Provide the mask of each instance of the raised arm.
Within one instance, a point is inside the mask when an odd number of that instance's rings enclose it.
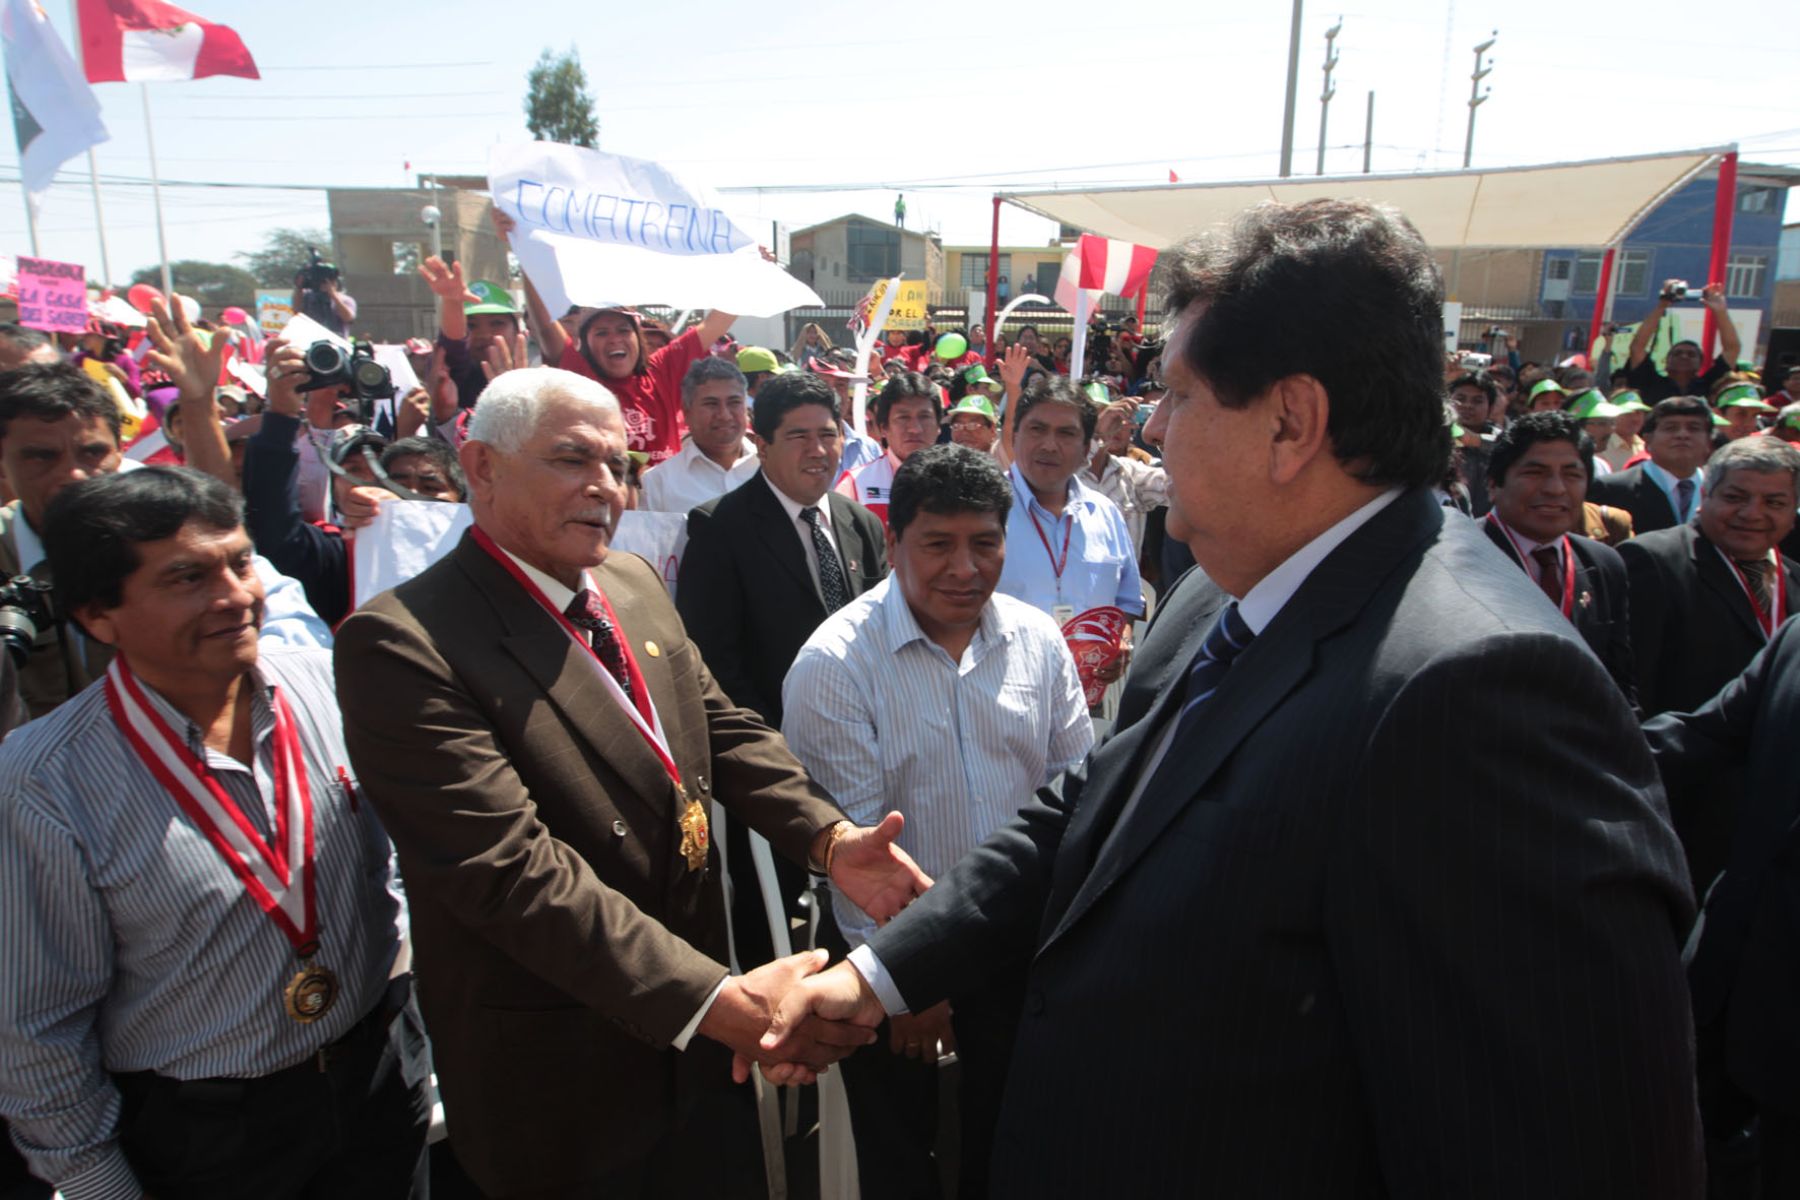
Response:
[[[187,464],[236,489],[238,484],[213,394],[222,367],[227,341],[222,333],[194,330],[178,304],[173,315],[159,303],[150,314],[148,331],[154,347],[148,359],[174,382],[178,389],[178,409],[182,417],[182,438]]]

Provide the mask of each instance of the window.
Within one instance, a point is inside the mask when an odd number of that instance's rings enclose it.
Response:
[[[1729,257],[1726,279],[1726,295],[1732,298],[1757,298],[1761,296],[1768,267],[1768,256],[1756,254],[1734,254]]]
[[[1745,213],[1765,213],[1771,211],[1774,206],[1774,189],[1762,187],[1749,187],[1741,190],[1738,199],[1738,210]]]
[[[900,233],[896,229],[857,222],[846,226],[846,238],[848,269],[851,277],[872,279],[891,277],[899,272],[901,257]]]
[[[1564,281],[1570,278],[1571,260],[1564,258],[1550,258],[1547,263],[1547,276],[1550,281]]]
[[[1585,252],[1578,255],[1574,262],[1572,289],[1573,293],[1579,295],[1592,295],[1597,292],[1603,255],[1599,253]]]
[[[986,290],[989,255],[964,253],[961,258],[960,278],[959,285],[962,289]],[[1010,255],[1002,254],[999,260],[998,275],[1010,275]]]
[[[1618,282],[1618,293],[1622,295],[1642,295],[1647,287],[1650,267],[1650,252],[1646,250],[1626,250],[1621,253]]]

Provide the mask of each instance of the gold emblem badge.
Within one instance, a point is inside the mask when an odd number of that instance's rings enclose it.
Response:
[[[644,643],[647,654],[653,658],[660,657],[660,649],[657,643],[652,640],[648,640]]]
[[[707,863],[709,848],[709,823],[705,807],[698,801],[689,797],[683,788],[677,783],[677,798],[684,802],[678,824],[681,831],[680,851],[690,871],[702,869]]]
[[[333,972],[326,968],[310,964],[303,964],[302,968],[285,988],[285,1009],[292,1019],[303,1024],[310,1023],[324,1016],[333,1006],[339,990],[338,980]]]

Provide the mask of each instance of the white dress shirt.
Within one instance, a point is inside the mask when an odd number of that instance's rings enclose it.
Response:
[[[1010,819],[1033,793],[1087,754],[1094,733],[1074,661],[1054,621],[1023,602],[996,592],[984,607],[970,643],[958,661],[923,632],[897,579],[892,575],[826,619],[802,647],[783,685],[783,734],[806,770],[857,826],[873,826],[893,810],[907,818],[899,843],[929,876],[939,876]],[[841,931],[851,946],[861,945],[876,928],[872,920],[834,888],[834,908]]]
[[[1294,553],[1238,599],[1238,614],[1253,634],[1260,635],[1298,591],[1312,571],[1344,541],[1397,498],[1404,490],[1396,486],[1355,510]],[[866,944],[851,951],[849,961],[866,980],[890,1016],[909,1012],[904,999],[885,967]],[[1148,785],[1172,741],[1178,722],[1170,720],[1166,724],[1139,774],[1126,806],[1134,807],[1139,793]]]
[[[650,468],[643,474],[640,507],[648,511],[686,513],[735,489],[758,472],[760,464],[754,445],[745,438],[739,456],[730,468],[723,467],[699,450],[690,436],[675,456]]]
[[[818,560],[810,525],[801,515],[804,506],[789,497],[765,477],[765,481],[786,513],[802,545],[815,590],[822,597]],[[826,534],[826,540],[838,557],[840,569],[848,586],[849,572],[843,570],[844,562],[841,548],[837,544],[837,537],[832,520],[831,509],[834,493],[828,490],[817,503],[821,516],[821,525]],[[838,503],[845,502],[840,496]]]

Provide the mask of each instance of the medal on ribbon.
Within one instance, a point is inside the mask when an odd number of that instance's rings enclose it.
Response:
[[[274,690],[273,774],[275,791],[273,839],[262,838],[200,757],[194,755],[153,707],[121,654],[109,665],[104,686],[111,714],[136,754],[220,855],[259,906],[289,940],[301,967],[284,989],[284,1009],[295,1022],[311,1023],[330,1011],[340,990],[335,973],[312,962],[319,949],[313,808],[297,733],[284,695]]]

